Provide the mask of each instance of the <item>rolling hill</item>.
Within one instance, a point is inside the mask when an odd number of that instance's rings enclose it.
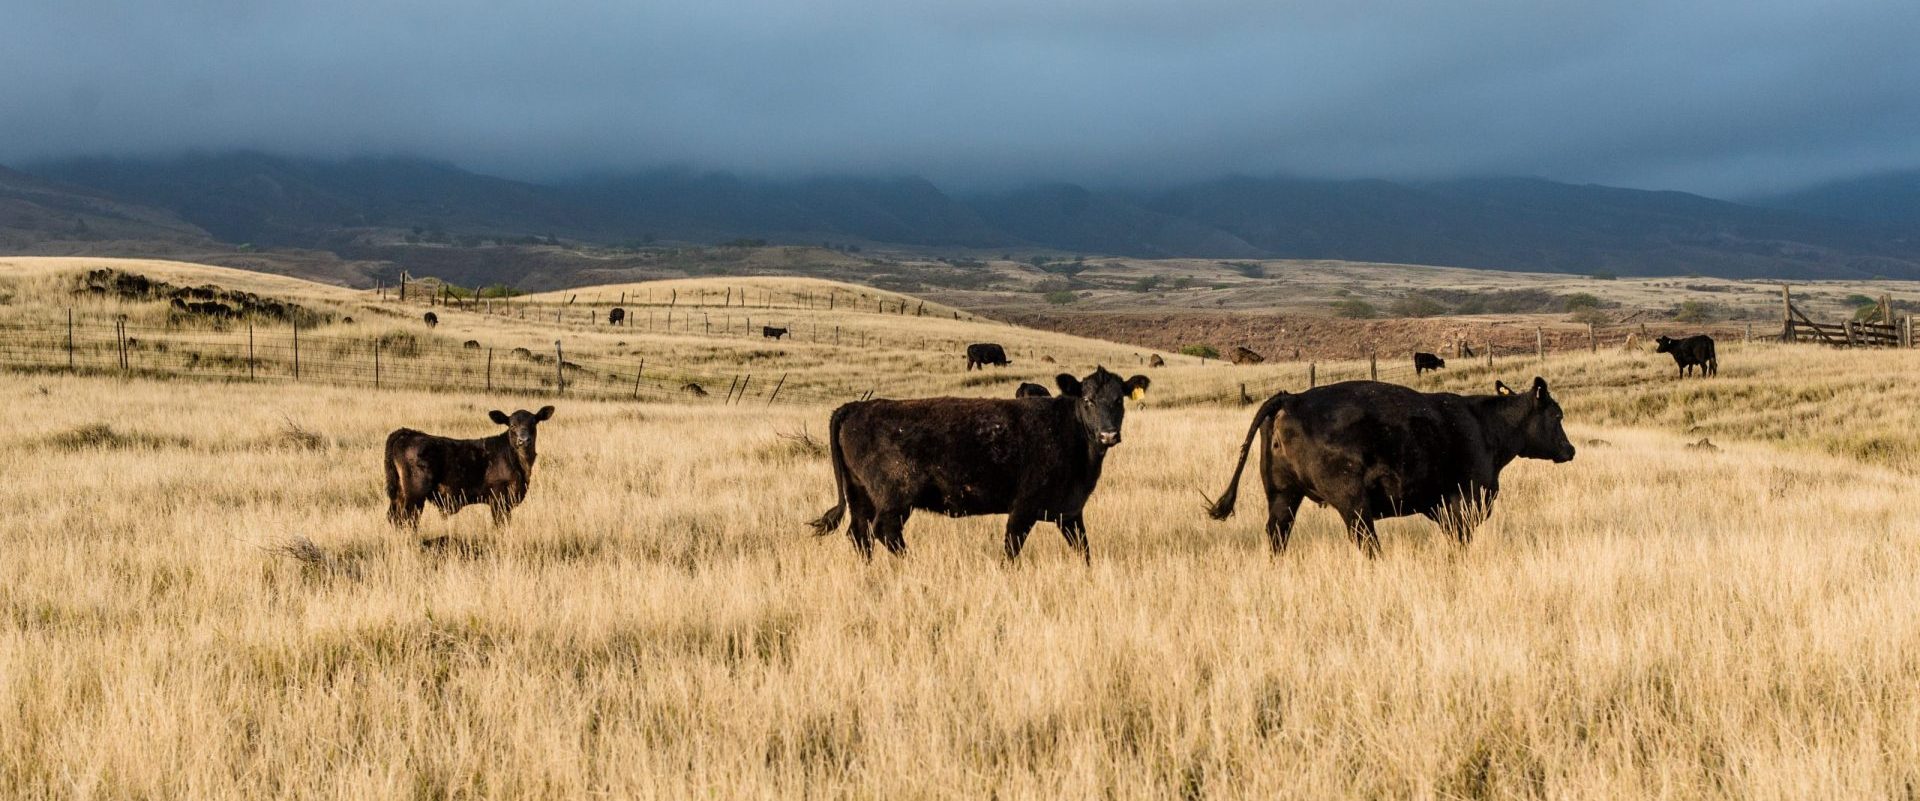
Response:
[[[1235,177],[1146,191],[1100,190],[1066,183],[960,196],[917,177],[760,180],[719,173],[668,171],[537,184],[479,175],[447,163],[401,158],[326,161],[233,152],[159,160],[87,159],[35,166],[40,176],[172,215],[227,242],[326,249],[346,257],[406,261],[409,254],[378,250],[401,244],[475,245],[573,241],[634,246],[658,242],[707,243],[745,239],[797,244],[882,245],[938,250],[1067,253],[1155,258],[1310,258],[1548,272],[1796,278],[1920,278],[1920,239],[1896,212],[1869,220],[1739,204],[1692,195],[1514,178],[1421,182]]]

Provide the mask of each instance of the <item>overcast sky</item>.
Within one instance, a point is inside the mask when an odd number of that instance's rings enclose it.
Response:
[[[1920,1],[1481,0],[750,0],[746,2],[276,0],[0,0],[0,164],[79,155],[141,155],[246,148],[305,155],[404,154],[444,158],[478,171],[535,179],[596,170],[678,166],[780,176],[816,173],[922,174],[955,189],[1049,180],[1138,185],[1240,173],[1415,178],[1508,173],[1735,196],[1878,170],[1920,166]]]

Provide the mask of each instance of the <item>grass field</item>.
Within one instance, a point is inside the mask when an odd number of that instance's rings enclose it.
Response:
[[[823,431],[829,406],[735,407],[507,398],[323,386],[8,374],[0,392],[13,414],[0,448],[0,796],[110,798],[418,797],[1909,798],[1920,781],[1920,523],[1914,519],[1920,360],[1914,354],[1752,346],[1724,350],[1721,379],[1675,383],[1665,357],[1621,352],[1455,368],[1425,385],[1469,390],[1546,374],[1565,404],[1580,457],[1566,465],[1517,461],[1493,518],[1462,551],[1422,520],[1383,523],[1384,558],[1361,559],[1331,511],[1308,506],[1285,557],[1267,555],[1252,498],[1229,523],[1206,521],[1201,496],[1219,492],[1250,412],[1215,397],[1247,375],[1284,384],[1294,368],[1177,367],[1158,372],[1088,510],[1094,564],[1087,568],[1043,525],[1016,566],[1002,563],[998,518],[912,520],[909,556],[861,563],[843,537],[808,537],[804,523],[833,502],[825,455],[789,434]],[[386,526],[379,463],[382,438],[400,424],[460,437],[495,433],[486,410],[554,402],[530,496],[507,528],[493,529],[480,509],[422,524],[429,546]],[[1000,392],[939,372],[928,391]]]

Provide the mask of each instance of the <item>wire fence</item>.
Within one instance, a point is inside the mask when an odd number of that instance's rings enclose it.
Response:
[[[244,323],[223,327],[138,326],[118,319],[71,317],[62,322],[0,323],[0,364],[19,369],[72,371],[78,373],[264,382],[308,383],[390,389],[456,390],[582,398],[767,405],[835,403],[872,395],[879,387],[861,391],[792,386],[785,371],[718,373],[649,362],[641,355],[627,362],[568,354],[562,341],[538,350],[526,346],[507,349],[421,337],[405,331],[362,336],[322,333],[281,325],[268,328]]]

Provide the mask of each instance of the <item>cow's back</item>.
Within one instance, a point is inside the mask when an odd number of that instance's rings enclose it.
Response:
[[[1076,450],[1062,443],[1072,432],[1071,399],[1038,398],[1018,399],[937,398],[913,400],[875,400],[847,404],[837,434],[849,471],[865,492],[952,514],[1004,513],[1015,498],[1058,492],[1078,479],[1098,478],[1085,469],[1084,446]]]
[[[1464,397],[1446,393],[1423,393],[1397,385],[1364,381],[1336,384],[1291,396],[1275,420],[1275,455],[1309,485],[1309,495],[1320,497],[1311,485],[1355,474],[1363,475],[1372,486],[1394,489],[1399,501],[1420,504],[1438,501],[1440,495],[1470,479],[1478,483],[1494,482],[1495,470],[1485,446],[1485,433]]]

